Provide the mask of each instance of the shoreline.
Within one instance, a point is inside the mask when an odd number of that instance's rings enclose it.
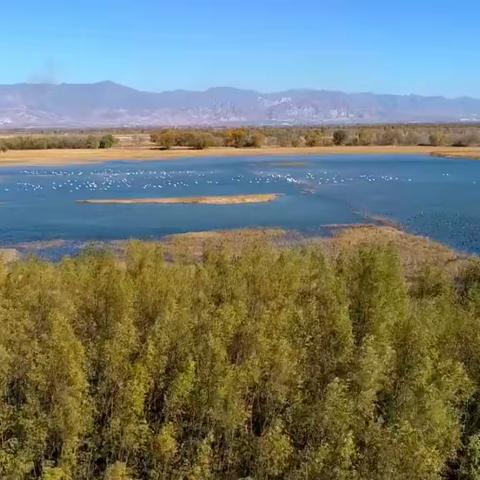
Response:
[[[330,232],[310,235],[294,230],[271,227],[264,227],[199,231],[169,234],[156,239],[140,240],[148,244],[160,246],[169,258],[180,255],[184,258],[200,258],[206,247],[227,246],[234,252],[244,246],[260,242],[281,247],[293,247],[318,246],[327,254],[335,256],[340,252],[347,252],[367,244],[390,246],[396,247],[401,255],[404,266],[411,271],[421,268],[426,259],[439,262],[453,272],[466,261],[476,257],[475,253],[461,252],[429,237],[409,233],[402,229],[390,226],[365,223],[357,224],[331,225]],[[82,241],[78,246],[76,241],[58,239],[54,240],[26,242],[6,245],[0,248],[0,262],[8,264],[32,255],[39,255],[41,259],[49,250],[70,245],[77,247],[74,252],[66,253],[59,256],[55,255],[49,260],[57,261],[65,256],[74,255],[90,245],[110,251],[121,259],[130,242],[138,240],[132,239],[114,239],[99,241]],[[48,253],[44,258],[49,259]]]
[[[378,154],[389,155],[429,155],[441,158],[480,159],[480,147],[444,147],[422,146],[330,146],[326,147],[272,147],[250,148],[216,147],[200,150],[179,149],[165,150],[146,148],[115,147],[107,150],[79,149],[23,150],[13,150],[0,153],[0,167],[31,166],[63,166],[85,164],[95,164],[113,161],[170,161],[191,158],[218,157],[292,156],[335,155],[374,155]]]

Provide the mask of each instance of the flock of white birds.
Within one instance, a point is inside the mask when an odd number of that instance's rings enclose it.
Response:
[[[7,192],[14,188],[18,191],[31,192],[53,192],[57,191],[81,194],[83,192],[133,191],[146,192],[162,190],[167,191],[197,189],[210,190],[215,193],[209,186],[233,186],[246,185],[250,191],[251,185],[295,184],[307,186],[311,189],[317,185],[336,184],[343,184],[353,182],[396,182],[403,181],[412,182],[413,178],[402,178],[398,176],[361,174],[357,176],[345,176],[324,170],[320,171],[301,171],[282,173],[261,170],[251,173],[229,175],[224,171],[215,171],[137,169],[125,170],[121,169],[83,170],[36,169],[19,172],[26,180],[13,183],[3,182],[3,191]],[[448,172],[441,174],[448,177]]]

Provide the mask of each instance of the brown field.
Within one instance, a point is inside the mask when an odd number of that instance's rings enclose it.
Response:
[[[113,160],[172,160],[190,157],[202,157],[283,155],[287,156],[304,155],[359,154],[421,154],[452,158],[480,158],[480,147],[456,147],[406,146],[347,146],[315,147],[279,147],[245,148],[218,147],[201,150],[193,150],[182,148],[177,148],[170,150],[161,150],[149,147],[122,146],[109,149],[94,150],[90,149],[30,150],[15,150],[0,153],[0,166],[47,165],[58,165],[100,163]]]
[[[177,197],[155,198],[143,198],[121,199],[96,199],[78,200],[77,203],[92,204],[173,204],[194,204],[217,205],[231,205],[255,203],[262,203],[271,202],[279,198],[280,194],[249,194],[245,195],[208,196],[196,197]]]

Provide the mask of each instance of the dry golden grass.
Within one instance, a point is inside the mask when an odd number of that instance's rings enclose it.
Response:
[[[451,159],[459,158],[476,160],[480,159],[480,147],[473,148],[469,147],[467,148],[457,148],[449,150],[444,150],[437,153],[436,156],[444,158],[453,158]]]
[[[20,254],[19,254],[18,250],[17,250],[13,248],[0,248],[0,261],[5,264],[7,264],[17,260],[20,258]]]
[[[176,197],[154,198],[140,198],[118,199],[96,199],[78,200],[77,203],[92,204],[173,204],[194,204],[217,205],[231,205],[272,202],[281,196],[278,194],[248,194],[244,195],[207,196],[195,197]]]
[[[170,235],[158,241],[145,242],[154,245],[162,245],[167,258],[185,258],[191,261],[198,261],[207,248],[225,248],[227,253],[234,255],[246,246],[254,244],[271,245],[281,248],[300,246],[311,246],[320,248],[328,257],[335,258],[341,254],[348,254],[363,246],[392,246],[398,251],[400,260],[407,275],[414,275],[426,264],[434,265],[454,276],[471,260],[472,256],[460,253],[428,238],[409,234],[390,226],[358,225],[360,226],[338,226],[333,228],[331,237],[306,237],[296,231],[272,228],[264,228],[236,229],[220,231],[204,231]],[[32,244],[19,244],[18,247],[32,253],[45,248],[64,245],[62,240],[47,242],[32,242]],[[121,262],[125,261],[126,248],[129,241],[113,241],[107,245]],[[16,248],[0,249],[0,260],[7,264],[24,256]]]
[[[239,252],[243,247],[253,244],[273,245],[282,248],[296,246],[311,246],[319,248],[330,258],[335,258],[342,254],[348,254],[364,246],[393,246],[398,252],[402,267],[408,276],[415,276],[425,264],[429,264],[437,266],[448,274],[454,275],[466,265],[472,257],[468,255],[461,254],[439,243],[424,237],[409,234],[393,227],[386,226],[360,225],[356,226],[335,227],[331,237],[305,237],[297,232],[280,229],[243,229],[220,231],[199,232],[171,235],[160,241],[168,258],[186,257],[192,260],[198,260],[207,248],[214,248],[221,247],[233,255]]]
[[[58,165],[100,163],[113,160],[172,160],[190,157],[194,158],[213,157],[284,155],[288,156],[303,155],[364,154],[419,154],[465,158],[480,158],[480,147],[447,149],[443,147],[419,146],[347,146],[315,147],[280,147],[244,148],[218,147],[201,150],[178,149],[166,150],[155,149],[150,147],[121,146],[116,148],[94,150],[90,149],[28,150],[8,151],[0,154],[0,166],[47,165]]]
[[[309,245],[318,246],[329,256],[335,257],[342,253],[348,253],[366,245],[391,246],[397,249],[405,271],[413,273],[426,263],[430,263],[454,273],[466,263],[471,256],[460,253],[442,244],[425,237],[409,234],[396,228],[389,226],[359,225],[334,228],[332,237],[304,237],[300,233],[281,229],[243,229],[220,231],[197,232],[172,235],[160,242],[170,251],[174,246],[177,250],[185,251],[199,255],[203,252],[206,246],[225,245],[234,247],[232,251],[237,251],[243,246],[252,243],[263,243],[281,246]]]
[[[342,252],[352,251],[362,246],[369,245],[389,245],[398,250],[401,262],[405,271],[413,274],[425,263],[433,264],[450,272],[454,273],[467,262],[470,256],[458,252],[442,244],[425,237],[410,234],[390,226],[383,226],[363,225],[341,228],[335,231],[333,237],[329,238],[324,237],[317,239],[325,248],[328,254],[335,256]]]
[[[244,246],[256,243],[271,245],[284,243],[293,233],[282,229],[249,228],[251,229],[236,229],[220,231],[210,231],[192,232],[167,236],[160,242],[163,246],[167,255],[171,257],[186,256],[192,258],[200,258],[207,248],[211,248],[220,247],[229,249],[233,252],[238,252]]]

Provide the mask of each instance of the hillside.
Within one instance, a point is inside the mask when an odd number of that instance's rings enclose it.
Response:
[[[480,120],[480,100],[466,97],[453,99],[412,95],[381,95],[370,93],[346,93],[333,91],[300,89],[273,93],[263,93],[226,87],[211,88],[205,91],[191,91],[179,90],[157,93],[140,91],[108,81],[92,84],[32,84],[0,85],[0,128],[20,128],[134,126],[215,126],[249,124],[254,125],[271,125],[380,123],[401,122],[471,122]]]

